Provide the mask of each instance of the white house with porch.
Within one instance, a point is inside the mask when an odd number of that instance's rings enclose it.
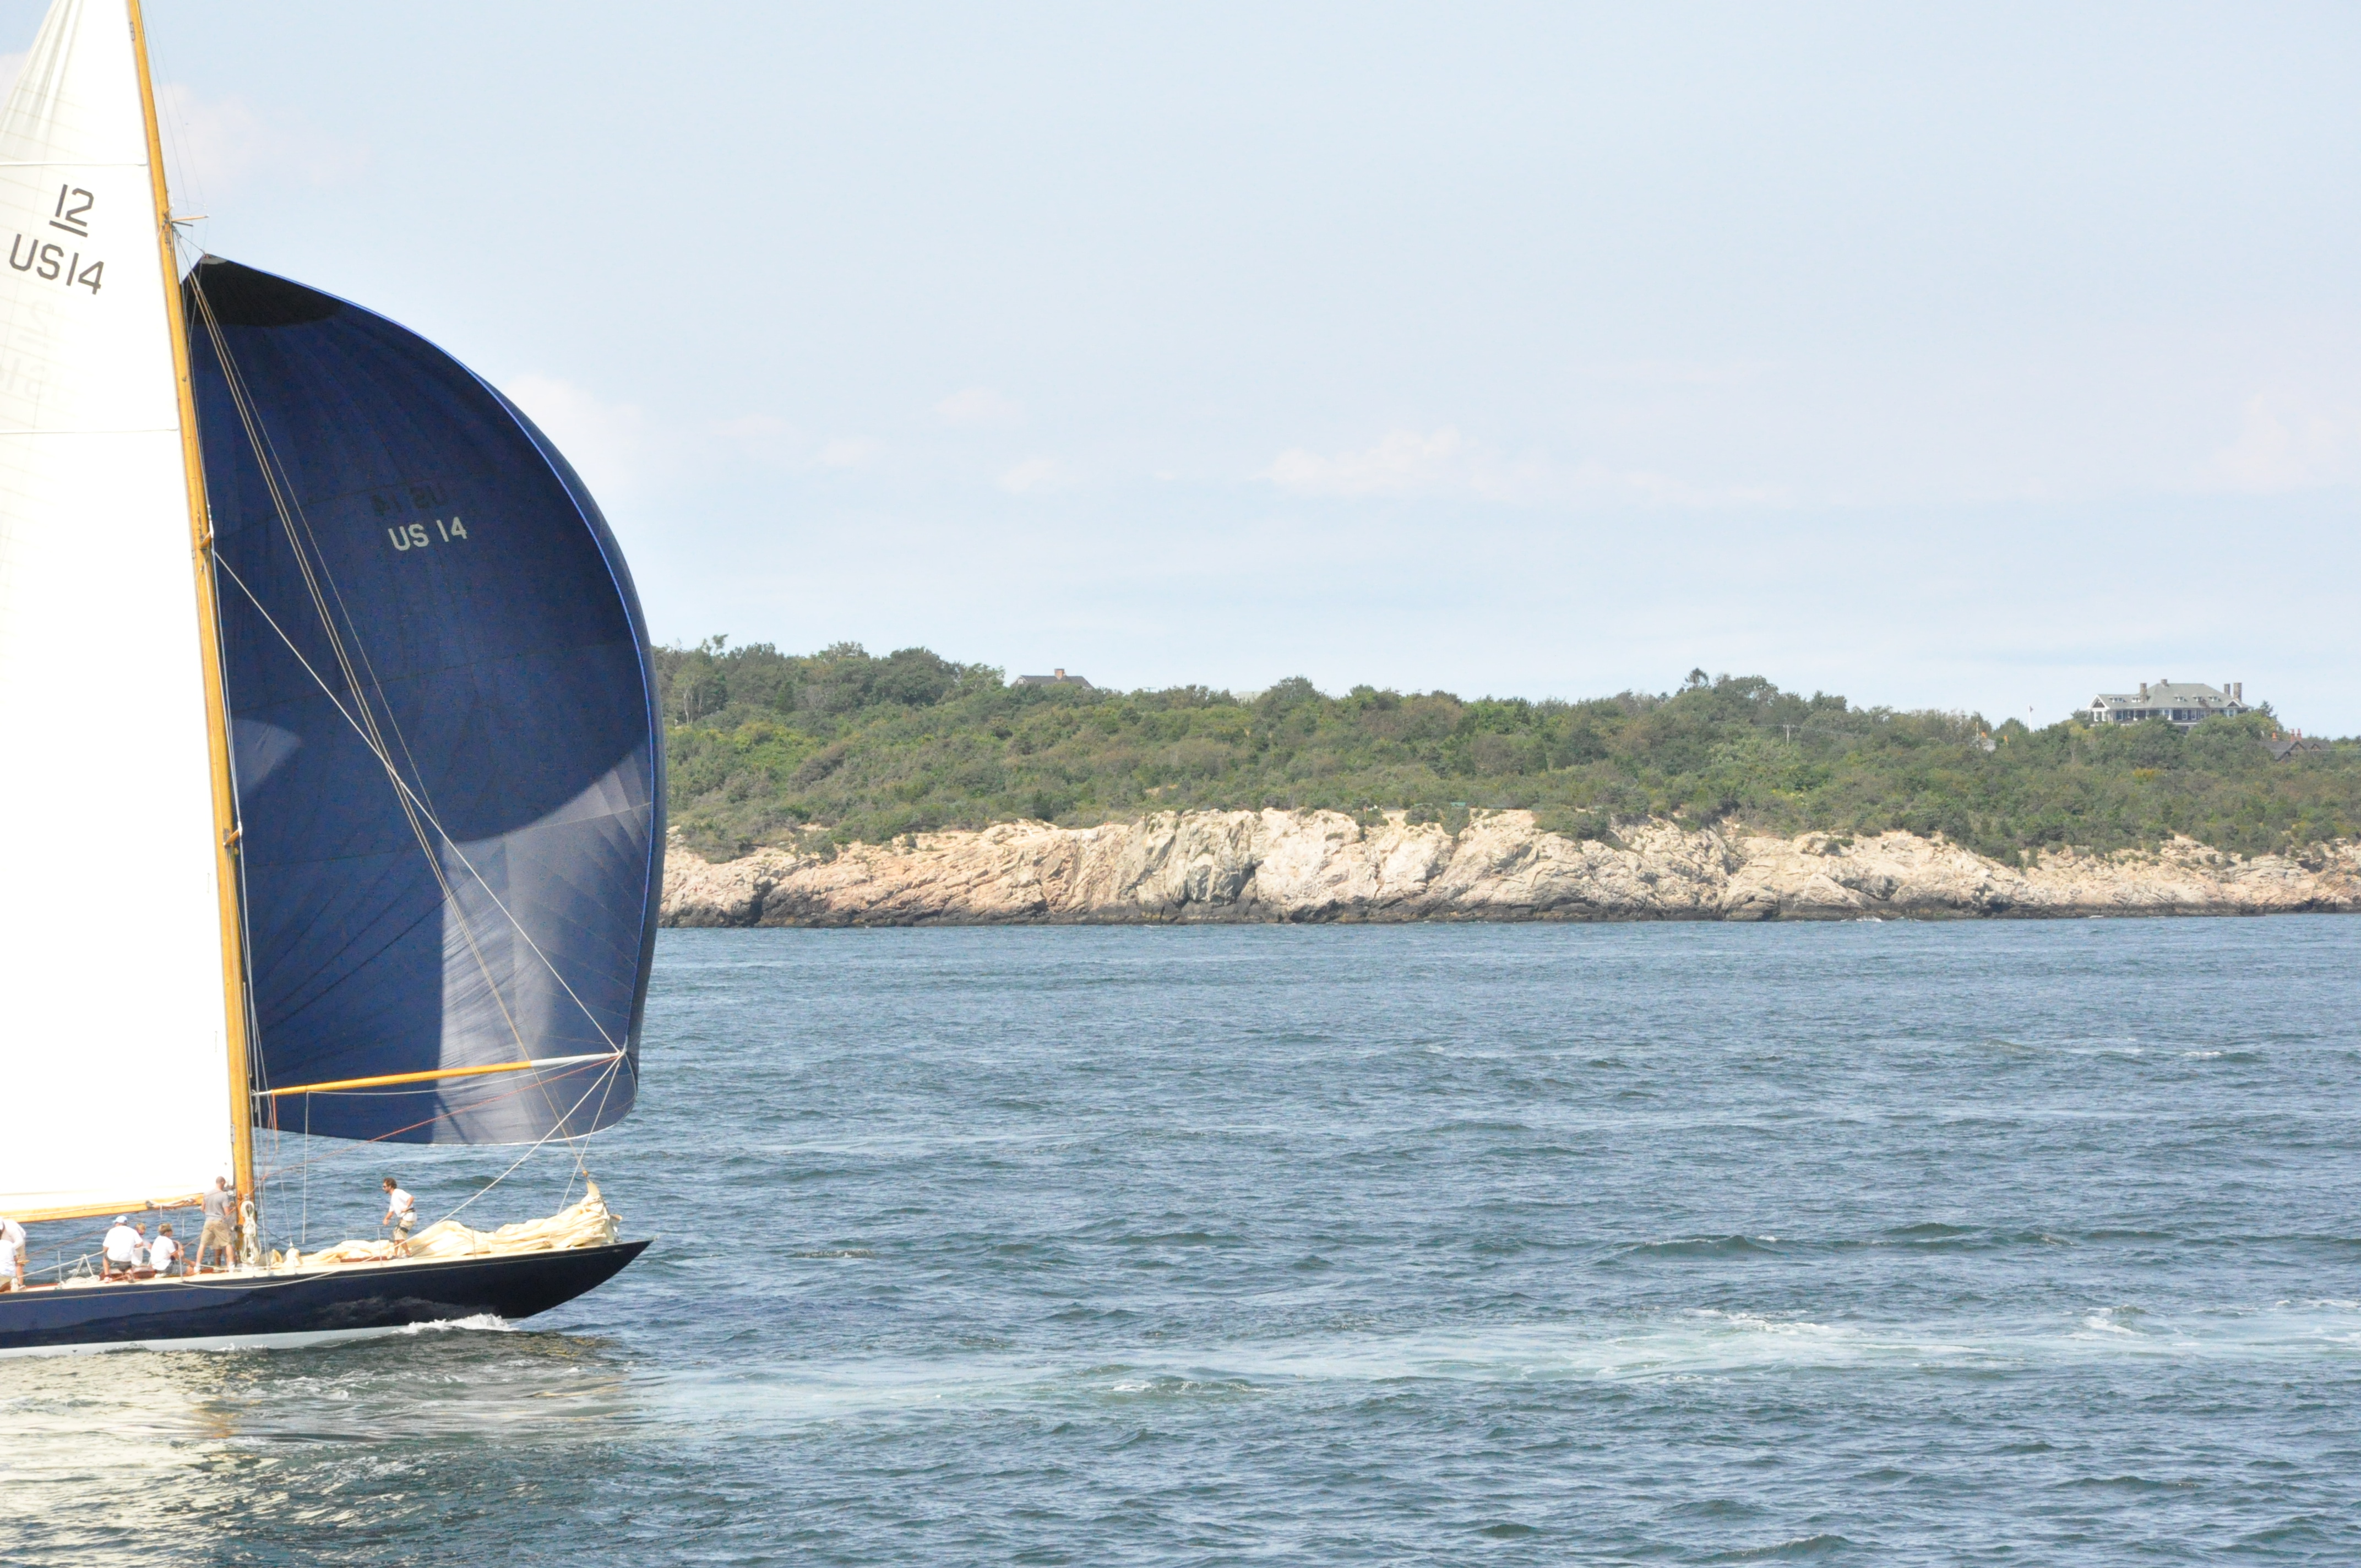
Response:
[[[2141,684],[2136,693],[2099,694],[2080,716],[2091,724],[2129,724],[2159,718],[2187,729],[2208,717],[2241,715],[2253,710],[2243,701],[2243,682],[2227,682],[2220,687],[2196,683],[2160,682]]]

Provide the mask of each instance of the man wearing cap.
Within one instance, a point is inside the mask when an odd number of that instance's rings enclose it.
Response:
[[[202,1204],[204,1218],[191,1273],[203,1269],[211,1253],[217,1247],[221,1255],[221,1267],[234,1266],[234,1239],[231,1222],[234,1195],[227,1190],[225,1179],[217,1176],[214,1189],[203,1194]]]
[[[103,1244],[103,1279],[128,1278],[132,1269],[137,1266],[140,1242],[140,1234],[129,1224],[126,1216],[117,1215],[104,1236]]]

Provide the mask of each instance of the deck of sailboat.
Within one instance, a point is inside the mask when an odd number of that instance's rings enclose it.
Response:
[[[241,1348],[325,1343],[484,1315],[514,1321],[551,1309],[609,1279],[650,1244],[634,1241],[526,1253],[291,1267],[245,1267],[180,1277],[42,1287],[0,1295],[0,1355],[140,1348]]]

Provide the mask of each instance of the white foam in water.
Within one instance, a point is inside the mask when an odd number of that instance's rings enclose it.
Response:
[[[2195,1322],[2154,1323],[2136,1309],[2108,1307],[2011,1328],[1837,1322],[1703,1308],[1621,1323],[1520,1324],[1473,1334],[1369,1334],[1207,1348],[1145,1347],[1122,1360],[1067,1368],[1012,1356],[933,1361],[884,1359],[796,1368],[783,1376],[741,1375],[678,1383],[681,1420],[710,1420],[721,1410],[785,1420],[838,1419],[870,1412],[988,1408],[1046,1401],[1280,1395],[1322,1384],[1414,1382],[1677,1381],[1825,1370],[1904,1377],[1962,1370],[2026,1370],[2100,1360],[2152,1357],[2238,1361],[2345,1357],[2361,1348],[2361,1302],[2319,1299],[2204,1315]]]
[[[405,1326],[397,1332],[405,1335],[457,1331],[508,1332],[516,1332],[516,1325],[497,1314],[484,1313],[458,1319],[419,1323]]]

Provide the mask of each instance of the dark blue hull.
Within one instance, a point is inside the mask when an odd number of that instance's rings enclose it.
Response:
[[[649,1244],[641,1241],[568,1250],[274,1275],[225,1276],[0,1294],[0,1352],[315,1343],[488,1314],[514,1321],[544,1311],[602,1284],[635,1258]]]

